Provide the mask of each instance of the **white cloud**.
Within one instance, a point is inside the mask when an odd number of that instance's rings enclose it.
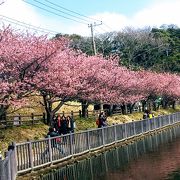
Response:
[[[125,15],[114,13],[106,12],[97,14],[92,17],[96,19],[101,19],[105,25],[108,25],[109,29],[105,26],[100,26],[95,28],[100,32],[105,32],[101,29],[105,29],[108,31],[116,30],[117,31],[122,29],[127,26],[140,27],[151,26],[151,27],[155,26],[159,27],[163,24],[175,24],[179,26],[180,28],[180,20],[179,22],[180,16],[180,9],[179,11],[180,4],[180,0],[154,0],[150,7],[147,7],[134,14],[132,17],[126,17]],[[84,32],[86,35],[88,32],[88,30],[80,26],[74,28],[74,32],[78,33],[79,35],[79,32]]]
[[[163,24],[175,24],[179,26],[180,26],[180,20],[179,22],[180,17],[180,13],[179,9],[180,5],[180,1],[178,0],[168,0],[170,1],[165,0],[163,1],[159,1],[155,4],[148,8],[144,9],[133,16],[135,17],[132,18],[132,22],[131,24],[135,26],[140,26],[140,27],[148,25],[151,26],[159,26]]]
[[[93,18],[98,19],[103,21],[103,25],[99,26],[95,28],[98,32],[111,31],[115,30],[117,31],[122,29],[127,26],[143,27],[146,26],[159,26],[163,24],[176,24],[180,27],[180,13],[179,9],[180,5],[180,0],[152,0],[151,6],[145,8],[136,13],[131,17],[126,17],[125,15],[112,12],[101,12],[90,17]],[[70,33],[70,34],[74,33],[82,35],[90,35],[90,28],[86,25],[79,24],[72,21],[66,20],[66,21],[58,17],[53,16],[45,16],[41,14],[31,6],[25,3],[21,0],[3,0],[6,2],[0,5],[0,15],[8,16],[8,17],[12,18],[37,26],[58,32],[63,33]],[[104,25],[108,25],[109,29],[108,27]]]
[[[17,19],[17,20],[32,24],[33,23],[34,25],[38,25],[40,21],[39,18],[38,14],[36,14],[36,12],[31,7],[26,4],[21,0],[5,0],[5,1],[0,7],[0,15],[6,16],[10,18]]]

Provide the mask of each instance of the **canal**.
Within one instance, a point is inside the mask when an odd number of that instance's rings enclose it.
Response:
[[[115,148],[100,154],[84,160],[80,161],[68,166],[58,169],[54,170],[47,174],[41,175],[40,179],[43,180],[121,180],[158,180],[162,179],[171,180],[180,180],[180,126],[177,126],[153,135],[147,136],[140,140],[124,146]]]

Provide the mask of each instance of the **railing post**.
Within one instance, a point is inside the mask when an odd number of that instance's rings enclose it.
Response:
[[[156,122],[154,117],[152,118],[154,122],[154,129],[156,129]]]
[[[34,113],[31,113],[32,125],[34,125]]]
[[[171,124],[170,119],[170,115],[168,115],[168,120],[169,126]]]
[[[32,143],[30,140],[28,143],[29,159],[31,170],[32,171],[34,167],[33,162],[33,158],[32,147]]]
[[[72,132],[70,132],[70,154],[73,155],[73,143]]]
[[[0,180],[5,180],[5,175],[3,163],[4,162],[1,158],[0,161]]]
[[[172,114],[172,124],[174,124],[174,114]]]
[[[91,147],[90,140],[90,134],[88,129],[87,134],[87,141],[88,149],[90,152]]]
[[[102,141],[103,147],[105,145],[105,141],[104,132],[104,128],[102,128]]]
[[[126,123],[124,124],[125,128],[125,137],[123,138],[127,138],[127,124]]]
[[[17,163],[16,150],[16,143],[14,142],[12,142],[12,146],[14,147],[13,154],[14,157],[12,158],[14,159],[13,162],[13,167],[16,175],[17,173]]]
[[[114,132],[115,144],[117,141],[117,125],[114,125]]]
[[[11,180],[11,170],[10,157],[10,151],[6,151],[5,153],[5,157],[7,160],[7,171],[8,169],[7,173],[8,177],[7,178],[6,176],[7,180]]]
[[[160,128],[162,127],[161,117],[160,116],[158,117]]]
[[[149,132],[151,129],[151,124],[150,119],[147,119],[149,127]]]
[[[52,151],[51,142],[52,140],[48,134],[48,145],[49,153],[50,161],[52,164]]]
[[[145,120],[141,120],[141,133],[144,133],[143,125],[143,121]]]
[[[133,121],[133,132],[135,136],[136,134],[136,130],[135,125],[135,121]]]

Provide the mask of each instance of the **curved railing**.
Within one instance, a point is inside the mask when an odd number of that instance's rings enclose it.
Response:
[[[148,119],[121,124],[117,124],[112,126],[108,126],[103,128],[94,129],[70,134],[57,137],[50,138],[34,141],[27,142],[19,144],[16,144],[16,153],[17,169],[18,173],[19,173],[35,169],[49,164],[49,165],[68,158],[101,148],[108,145],[124,140],[130,137],[136,136],[165,126],[173,124],[180,121],[180,112],[174,114],[156,117],[151,119]]]
[[[46,166],[65,160],[74,156],[77,156],[94,150],[99,149],[104,147],[127,139],[142,134],[170,125],[180,122],[180,112],[172,114],[163,116],[159,116],[151,119],[146,119],[122,124],[118,124],[102,128],[94,129],[89,130],[76,133],[73,133],[57,137],[43,139],[35,141],[31,141],[22,143],[14,144],[14,151],[16,154],[12,164],[17,166],[13,169],[17,169],[17,174],[29,171],[42,167]]]

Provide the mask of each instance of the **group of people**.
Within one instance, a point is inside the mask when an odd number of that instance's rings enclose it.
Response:
[[[105,113],[106,112],[101,112],[99,115],[98,120],[97,118],[96,123],[99,129],[100,128],[107,126],[107,117]]]
[[[143,117],[143,119],[145,119],[149,118],[150,119],[154,117],[154,115],[150,110],[146,109],[144,112]]]
[[[65,142],[65,138],[58,137],[56,136],[65,135],[63,134],[73,133],[74,131],[75,126],[75,122],[72,117],[68,116],[66,118],[63,114],[63,116],[59,116],[61,115],[59,114],[53,118],[53,122],[51,127],[50,127],[48,132],[46,138],[51,137],[56,137],[58,138],[53,138],[51,141],[51,148],[56,148],[60,153],[65,154],[63,147],[63,142]],[[49,150],[49,148],[47,148],[42,154],[42,158],[46,155]]]
[[[53,121],[52,126],[59,135],[62,135],[70,133],[74,133],[75,123],[75,122],[72,117],[69,116],[65,117],[64,115],[62,116],[61,117],[59,113],[58,115],[54,117]]]

